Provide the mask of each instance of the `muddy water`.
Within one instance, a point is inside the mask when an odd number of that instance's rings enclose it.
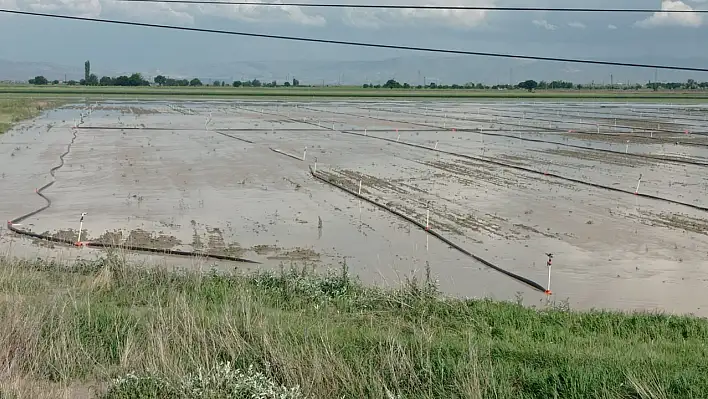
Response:
[[[89,212],[85,226],[91,239],[109,238],[159,246],[233,254],[259,260],[265,268],[292,265],[319,268],[337,267],[343,262],[366,282],[397,284],[413,271],[420,276],[427,263],[447,294],[512,299],[519,290],[531,304],[544,300],[544,296],[475,262],[388,213],[311,178],[308,169],[317,157],[318,168],[354,190],[362,180],[362,193],[423,222],[430,203],[431,226],[470,251],[509,270],[546,285],[545,251],[555,253],[553,284],[556,299],[569,299],[572,306],[663,310],[708,315],[707,282],[702,268],[708,248],[708,215],[684,207],[618,194],[366,137],[343,134],[337,130],[353,130],[396,140],[398,127],[402,140],[497,159],[526,166],[545,165],[555,173],[609,185],[627,185],[633,191],[638,173],[644,173],[643,187],[651,193],[701,204],[707,187],[700,167],[649,160],[632,160],[544,143],[458,132],[438,133],[420,125],[447,126],[455,115],[484,115],[483,107],[498,109],[483,122],[458,120],[460,128],[489,128],[496,118],[514,120],[514,106],[493,103],[395,102],[289,102],[247,101],[195,102],[103,102],[85,122],[94,129],[81,129],[65,167],[57,173],[57,184],[47,191],[55,206],[27,222],[32,231],[62,233],[75,228],[80,211]],[[3,213],[15,216],[43,203],[32,194],[71,138],[70,121],[79,111],[68,109],[38,119],[0,138],[0,162],[19,166],[0,181],[4,188],[26,192],[0,204]],[[93,251],[40,247],[6,234],[0,241],[17,252],[89,256]],[[595,148],[616,148],[606,141],[536,133],[520,127],[515,133]],[[203,267],[203,263],[171,258],[161,260],[190,267]],[[656,144],[638,144],[631,151],[657,153]],[[34,143],[13,156],[12,140]],[[300,157],[307,146],[306,162],[272,152],[271,147]],[[538,105],[538,118],[547,118],[553,105]],[[706,149],[682,146],[696,157],[706,157]],[[253,144],[220,135],[217,130],[248,140]],[[529,104],[523,106],[529,120],[534,115]],[[633,112],[631,105],[613,114]],[[220,269],[239,265],[220,263]],[[61,130],[57,119],[66,120]],[[49,122],[57,125],[46,132]]]
[[[274,154],[268,147],[277,146],[288,152],[300,152],[302,144],[278,139],[254,145],[231,139],[200,128],[205,115],[187,113],[180,117],[179,130],[107,129],[113,127],[139,126],[153,119],[162,127],[174,125],[175,115],[136,113],[128,115],[118,111],[113,114],[99,110],[86,119],[86,126],[97,127],[81,129],[63,168],[57,174],[57,183],[47,193],[55,203],[49,210],[28,221],[28,227],[35,231],[63,234],[70,229],[77,229],[76,222],[81,211],[88,213],[84,227],[88,232],[88,240],[98,239],[108,232],[134,245],[146,245],[159,248],[194,249],[238,255],[263,262],[266,267],[309,265],[318,268],[338,267],[343,262],[365,281],[397,285],[413,272],[420,275],[428,262],[446,291],[458,294],[507,297],[506,292],[524,291],[525,287],[471,263],[459,254],[379,209],[359,202],[310,178],[306,163]],[[255,125],[252,113],[243,118],[231,116],[232,121],[216,120],[216,125],[231,128]],[[325,156],[332,151],[314,139],[310,144],[310,156]],[[458,268],[448,273],[439,273],[435,270],[445,264],[458,264]],[[69,129],[62,133],[65,141],[71,138]],[[337,149],[337,157],[352,148]],[[458,287],[455,281],[471,281]],[[224,115],[212,112],[213,119]],[[272,133],[261,132],[265,139]]]
[[[708,177],[702,172],[703,166],[661,161],[657,159],[627,156],[621,152],[630,149],[639,153],[645,152],[659,156],[669,154],[689,154],[695,159],[704,162],[708,160],[708,148],[679,146],[671,144],[655,145],[618,144],[614,145],[588,140],[573,140],[566,137],[550,138],[546,135],[523,135],[529,137],[552,141],[548,143],[523,141],[510,138],[463,132],[408,132],[400,134],[402,141],[425,145],[433,147],[435,142],[439,142],[438,148],[473,156],[484,156],[496,159],[505,159],[537,170],[548,171],[567,177],[586,180],[593,183],[622,188],[631,191],[635,190],[640,176],[642,174],[641,192],[693,204],[701,204],[708,185]],[[371,133],[374,137],[398,138],[394,131],[387,133]],[[589,148],[585,150],[557,145],[555,139],[559,143],[566,143]],[[617,151],[617,154],[592,151],[595,147]],[[676,186],[686,187],[688,190],[676,191]],[[363,124],[368,122],[368,116],[362,116]],[[389,115],[384,117],[399,119],[402,117]],[[469,124],[463,128],[476,128]]]

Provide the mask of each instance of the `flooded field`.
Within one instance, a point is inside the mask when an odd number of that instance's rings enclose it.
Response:
[[[296,266],[319,270],[344,266],[367,283],[395,285],[415,275],[420,280],[428,266],[444,292],[454,295],[511,299],[521,295],[528,304],[544,303],[547,295],[481,263],[374,202],[425,225],[469,253],[545,287],[547,283],[546,253],[553,253],[552,297],[579,308],[655,309],[708,316],[708,277],[704,265],[708,256],[708,137],[708,107],[661,104],[401,101],[318,101],[138,102],[116,101],[66,106],[20,126],[0,137],[0,187],[3,193],[0,211],[9,220],[45,205],[34,189],[52,180],[48,172],[73,139],[72,127],[90,104],[92,112],[84,118],[54,185],[45,192],[53,206],[23,222],[23,229],[75,240],[81,213],[86,212],[83,241],[131,244],[161,249],[192,250],[252,259],[267,268]],[[18,237],[3,226],[0,247],[20,256],[91,257],[97,250],[64,246]],[[317,175],[364,196],[368,202],[311,176],[316,164]],[[195,260],[169,257],[161,261],[194,268]],[[247,268],[243,263],[216,262],[217,268]]]

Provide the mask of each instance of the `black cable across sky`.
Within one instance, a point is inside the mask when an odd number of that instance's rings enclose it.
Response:
[[[646,64],[564,58],[509,54],[446,49],[441,49],[400,45],[383,44],[349,41],[323,39],[244,32],[187,27],[116,20],[71,16],[12,10],[0,9],[1,13],[79,21],[93,22],[174,30],[183,31],[230,35],[236,36],[262,38],[325,44],[331,44],[361,47],[389,49],[463,55],[532,60],[613,66],[648,68],[655,69],[701,72],[708,72],[707,68],[684,67],[680,66]]]
[[[385,5],[363,4],[338,4],[324,3],[320,4],[310,3],[292,3],[288,2],[278,3],[267,3],[221,0],[116,0],[121,2],[144,3],[201,4],[208,5],[228,5],[271,6],[286,6],[301,7],[324,8],[353,8],[376,9],[407,9],[430,10],[465,10],[488,11],[508,11],[529,12],[533,11],[554,12],[573,12],[596,13],[654,13],[658,12],[673,13],[708,13],[708,10],[682,10],[672,9],[668,10],[654,9],[621,9],[599,8],[554,8],[532,7],[504,7],[482,6],[455,6],[433,5]]]

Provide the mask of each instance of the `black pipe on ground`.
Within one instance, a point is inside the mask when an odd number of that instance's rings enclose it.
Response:
[[[543,172],[520,166],[490,159],[477,157],[469,155],[456,153],[412,143],[382,137],[370,136],[350,131],[332,129],[328,127],[322,127],[322,129],[347,134],[376,139],[436,152],[484,163],[486,163],[539,175],[543,175],[574,183],[602,189],[660,201],[684,206],[703,211],[708,212],[708,207],[683,202],[648,194],[636,193],[631,191],[603,185],[582,180],[563,176],[547,172]],[[299,123],[300,121],[292,119]]]
[[[336,183],[324,177],[319,173],[310,168],[310,172],[313,177],[328,184],[338,188],[354,196],[385,210],[413,224],[453,248],[488,267],[505,275],[517,281],[527,285],[534,289],[545,293],[546,289],[539,284],[529,279],[504,269],[482,258],[471,253],[430,228],[410,217],[400,212],[369,198],[359,194],[338,183]]]
[[[50,207],[53,202],[42,192],[52,186],[56,181],[55,172],[64,166],[64,158],[69,154],[77,136],[78,129],[72,129],[73,136],[65,152],[60,155],[60,163],[49,170],[53,180],[36,190],[36,194],[45,200],[46,204],[38,209],[10,220],[7,223],[8,230],[20,235],[51,242],[57,243],[95,248],[119,248],[131,251],[157,253],[168,255],[199,257],[204,257],[237,262],[257,264],[259,262],[242,258],[223,255],[189,251],[183,251],[128,245],[122,245],[94,242],[72,242],[72,240],[64,239],[36,233],[18,228],[15,226],[23,221],[42,212]]]

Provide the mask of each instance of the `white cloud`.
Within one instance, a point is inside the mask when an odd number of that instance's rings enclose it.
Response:
[[[322,16],[318,14],[311,14],[307,13],[300,7],[280,5],[276,6],[263,6],[255,5],[242,4],[238,5],[195,5],[193,10],[197,10],[200,14],[251,22],[267,22],[288,21],[303,25],[316,26],[321,26],[326,25],[326,19]],[[254,0],[249,3],[264,3],[264,1]]]
[[[618,27],[612,24],[610,24],[606,27],[610,30],[614,30],[618,29]]]
[[[570,27],[578,29],[585,29],[586,27],[586,25],[580,22],[575,21],[567,24]]]
[[[635,25],[644,28],[649,28],[666,26],[698,27],[702,25],[702,16],[696,12],[677,13],[657,12],[646,19],[636,22]],[[661,10],[670,10],[693,11],[693,8],[682,1],[678,0],[662,0],[661,6]]]
[[[367,9],[347,8],[341,21],[350,26],[370,29],[385,26],[418,26],[422,24],[442,26],[459,29],[470,29],[483,25],[489,12],[482,10],[442,10],[404,9]],[[433,6],[438,5],[453,6],[494,6],[497,0],[451,0],[389,0],[385,4],[396,5],[422,5]],[[367,0],[357,0],[362,4],[372,4]],[[356,1],[350,1],[350,4],[356,4]]]
[[[176,4],[158,3],[143,3],[139,4],[110,0],[0,0],[0,4],[5,8],[42,12],[84,17],[122,18],[127,17],[134,21],[158,23],[172,23],[186,25],[194,25],[195,16],[202,15],[217,16],[234,20],[258,22],[273,21],[280,21],[313,26],[321,26],[326,24],[325,18],[315,13],[305,13],[302,8],[289,6],[223,5]],[[265,2],[261,0],[251,0],[250,3]]]
[[[108,17],[117,16],[134,21],[149,23],[170,23],[184,25],[194,25],[194,17],[189,11],[189,6],[178,4],[152,3],[144,3],[137,6],[133,3],[107,0],[102,0],[103,6],[101,12],[102,17],[110,16]]]
[[[82,17],[96,17],[100,16],[102,8],[99,0],[16,0],[17,8],[36,12],[53,13],[59,13]]]
[[[550,24],[548,21],[544,20],[533,20],[532,23],[536,26],[547,30],[551,30],[552,31],[557,29],[557,26],[555,25]]]

